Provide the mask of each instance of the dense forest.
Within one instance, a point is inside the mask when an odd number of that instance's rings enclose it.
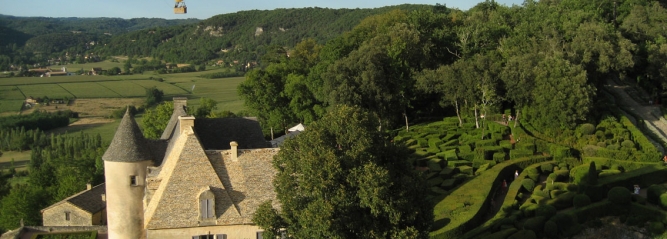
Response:
[[[122,18],[75,18],[19,17],[0,15],[0,70],[11,70],[10,65],[21,66],[27,65],[34,66],[38,65],[43,66],[49,65],[49,59],[58,59],[62,63],[75,61],[77,54],[81,56],[95,53],[95,46],[102,45],[110,40],[113,36],[120,35],[130,32],[151,28],[167,28],[173,26],[192,24],[201,21],[197,19],[172,20],[152,18],[120,19]]]
[[[218,15],[202,21],[194,19],[182,20],[94,18],[90,19],[68,18],[33,18],[0,16],[0,57],[0,70],[9,70],[11,65],[17,67],[26,65],[43,66],[58,63],[63,64],[81,61],[78,56],[94,56],[97,61],[107,57],[121,55],[136,57],[153,57],[167,62],[190,63],[200,64],[210,61],[223,60],[227,63],[240,64],[259,61],[263,55],[270,51],[273,45],[289,49],[299,42],[308,38],[316,39],[318,43],[322,44],[351,29],[363,19],[371,15],[380,14],[396,9],[402,9],[407,11],[432,8],[426,5],[401,5],[372,9],[331,9],[319,8],[256,10]]]
[[[664,27],[667,20],[667,12],[659,1],[635,0],[612,2],[599,0],[586,2],[564,0],[560,1],[525,1],[522,6],[503,6],[491,1],[481,3],[467,11],[447,9],[426,9],[418,11],[397,10],[367,18],[350,31],[324,44],[310,40],[299,43],[288,57],[279,52],[273,52],[272,62],[267,67],[250,71],[238,91],[248,107],[253,110],[266,128],[282,129],[298,122],[309,123],[321,117],[328,107],[339,104],[358,105],[377,114],[381,118],[380,126],[394,128],[420,116],[434,116],[454,112],[461,117],[475,117],[511,108],[517,119],[529,121],[549,135],[568,133],[579,123],[597,121],[599,116],[598,89],[609,80],[625,80],[636,83],[646,89],[651,99],[658,101],[667,86],[667,56]]]

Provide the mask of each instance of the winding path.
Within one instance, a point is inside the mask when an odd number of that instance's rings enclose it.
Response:
[[[661,113],[659,106],[645,104],[641,104],[637,102],[627,94],[625,90],[628,86],[618,84],[612,80],[608,80],[604,86],[617,98],[616,101],[624,110],[629,111],[642,118],[646,124],[647,128],[664,141],[667,142],[667,121],[664,117],[660,117]],[[655,142],[649,137],[647,137],[664,154],[665,150],[661,145]],[[636,125],[639,122],[633,121]],[[634,117],[629,116],[632,120]]]

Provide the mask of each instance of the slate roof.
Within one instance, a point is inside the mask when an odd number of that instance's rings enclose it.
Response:
[[[176,104],[174,104],[174,110],[170,119],[167,126],[163,132],[160,139],[165,140],[171,139],[174,132],[174,130],[175,130],[179,120],[178,117],[181,116],[187,116],[187,113],[185,109],[185,106]]]
[[[203,190],[209,189],[215,196],[215,220],[214,225],[229,225],[252,224],[252,216],[261,203],[268,200],[272,200],[277,204],[276,196],[272,183],[273,177],[276,172],[272,165],[272,159],[279,149],[267,148],[263,149],[239,150],[238,160],[232,160],[230,150],[210,151],[205,151],[202,147],[196,134],[189,129],[175,138],[158,175],[149,176],[148,181],[156,183],[156,189],[145,211],[145,228],[150,229],[179,228],[206,226],[211,224],[200,224],[198,198]]]
[[[270,141],[271,145],[275,148],[279,148],[287,139],[290,139],[295,137],[303,131],[291,131],[289,133]]]
[[[89,190],[85,190],[69,197],[46,208],[40,211],[43,212],[48,209],[55,207],[63,203],[67,203],[68,202],[77,207],[92,214],[94,214],[106,208],[106,202],[102,200],[101,195],[106,193],[106,188],[104,183],[98,185],[93,187]]]
[[[271,147],[269,142],[265,140],[260,126],[256,119],[252,118],[218,118],[214,119],[195,119],[195,131],[200,140],[201,143],[206,150],[217,150],[230,149],[230,141],[237,141],[239,149],[244,149],[267,148]]]
[[[129,107],[119,125],[112,141],[102,158],[104,161],[123,162],[137,162],[147,160],[152,160],[153,156],[147,142],[133,117],[129,114]]]

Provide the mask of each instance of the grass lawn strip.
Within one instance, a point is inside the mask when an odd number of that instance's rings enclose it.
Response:
[[[146,97],[146,89],[142,86],[135,84],[130,81],[106,81],[104,82],[96,82],[100,85],[114,92],[115,92],[123,97]]]
[[[59,84],[59,85],[78,98],[111,98],[122,97],[115,92],[110,90],[99,84],[94,82],[82,82],[78,83],[63,83]]]
[[[75,98],[75,96],[71,94],[57,84],[38,84],[34,85],[22,85],[18,86],[25,95],[35,97],[42,97],[46,96],[52,99],[69,97],[67,98]]]

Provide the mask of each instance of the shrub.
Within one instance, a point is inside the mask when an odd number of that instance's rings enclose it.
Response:
[[[517,149],[512,149],[514,150],[510,150],[510,159],[516,159],[531,156],[533,155],[533,151]]]
[[[599,148],[600,147],[606,148],[607,145],[606,142],[599,142],[596,144]]]
[[[544,235],[549,238],[557,238],[558,236],[558,228],[557,224],[553,221],[550,220],[550,221],[545,222],[544,227]]]
[[[493,161],[497,162],[501,162],[505,161],[506,153],[504,152],[497,152],[493,154]]]
[[[534,196],[538,196],[540,197],[549,199],[550,197],[549,190],[545,190],[547,189],[543,190],[535,190],[533,193]]]
[[[547,204],[551,205],[555,207],[560,210],[560,209],[564,209],[572,206],[573,199],[576,194],[575,192],[567,192],[560,194],[556,197],[548,201]]]
[[[558,213],[549,220],[555,222],[559,231],[564,233],[568,231],[574,226],[577,224],[577,219],[575,215],[567,213]]]
[[[586,164],[582,164],[584,165],[577,166],[571,169],[570,172],[570,176],[572,179],[573,183],[577,184],[584,183],[586,182],[587,176],[589,172],[590,165]]]
[[[554,171],[554,165],[552,164],[544,164],[540,166],[541,171],[544,173],[550,173]]]
[[[534,181],[531,179],[527,178],[522,180],[522,185],[528,192],[532,192],[535,186],[535,181]]]
[[[536,239],[537,237],[537,236],[534,231],[528,230],[521,230],[519,231],[507,238],[508,239]]]
[[[538,208],[535,211],[535,216],[538,217],[544,217],[547,219],[551,218],[552,217],[557,214],[557,210],[554,206],[545,204],[539,204]]]
[[[552,190],[549,192],[550,198],[556,198],[560,195],[567,192],[568,191],[558,190]]]
[[[581,125],[576,129],[577,133],[581,133],[581,135],[593,135],[595,132],[595,127],[594,125],[589,123],[586,123]]]
[[[663,185],[659,184],[654,184],[647,188],[647,201],[653,204],[660,205],[660,196],[666,193],[667,192],[667,188]]]
[[[597,173],[596,166],[595,162],[591,162],[589,167],[587,182],[589,185],[593,185],[597,184],[597,177],[598,177]]]
[[[630,148],[635,148],[634,142],[633,142],[630,140],[626,140],[622,142],[621,145],[623,148],[627,148],[632,149]]]
[[[575,208],[580,208],[589,205],[591,202],[590,198],[587,195],[583,194],[577,194],[573,199],[573,204]]]
[[[654,235],[659,235],[665,232],[664,224],[662,222],[658,222],[654,221],[649,223],[648,230],[650,232]]]
[[[603,171],[599,173],[598,177],[601,177],[599,178],[615,175],[620,174],[621,172],[620,170],[616,170],[611,169],[607,170],[601,170]]]
[[[539,172],[536,167],[530,167],[525,169],[525,173],[526,173],[528,178],[532,179],[534,181],[538,181],[539,179]]]
[[[659,200],[660,198],[660,204],[663,208],[667,209],[667,194],[664,194],[660,195]]]
[[[522,212],[523,216],[527,218],[535,216],[535,212],[539,206],[538,204],[530,203],[524,203],[524,204],[520,206],[519,210]]]
[[[491,234],[487,236],[484,236],[484,238],[489,239],[505,239],[518,231],[516,228],[512,227],[510,228],[504,229],[495,233]]]
[[[546,218],[542,216],[535,216],[537,217],[530,218],[524,223],[523,228],[523,229],[532,231],[539,235],[542,234],[544,227],[547,218]]]
[[[627,188],[623,187],[615,187],[611,189],[610,189],[607,195],[609,201],[616,204],[629,204],[631,201],[631,197],[632,199],[631,193]]]

